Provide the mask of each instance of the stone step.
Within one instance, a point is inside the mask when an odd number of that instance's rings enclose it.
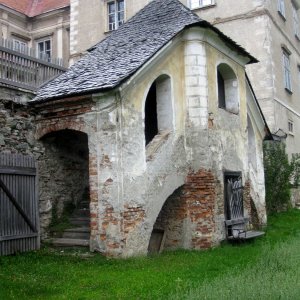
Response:
[[[69,219],[71,224],[73,225],[77,225],[83,227],[88,227],[90,223],[90,218],[88,217],[72,217]]]
[[[79,239],[61,238],[57,238],[51,240],[52,245],[58,247],[88,247],[89,245],[89,240],[85,239]]]
[[[84,208],[85,208],[89,209],[90,201],[80,201],[82,202],[78,203],[78,207],[79,209]]]
[[[73,228],[67,229],[65,230],[62,236],[63,238],[80,239],[84,239],[89,240],[90,236],[90,229],[87,227],[75,227],[77,228]]]
[[[90,215],[90,210],[87,208],[80,208],[82,209],[77,209],[73,212],[72,217],[89,217]]]

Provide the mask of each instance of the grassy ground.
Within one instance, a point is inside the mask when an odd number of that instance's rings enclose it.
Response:
[[[300,211],[295,210],[275,216],[270,217],[267,236],[250,243],[238,245],[225,245],[205,252],[187,251],[180,251],[165,253],[159,256],[122,260],[107,259],[97,255],[89,257],[77,252],[61,252],[48,249],[16,256],[6,257],[0,257],[0,299],[173,299],[300,299]]]

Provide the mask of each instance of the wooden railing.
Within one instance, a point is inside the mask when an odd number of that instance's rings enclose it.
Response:
[[[67,69],[60,65],[37,58],[32,55],[28,49],[28,53],[22,53],[9,48],[9,44],[6,40],[0,39],[0,84],[12,86],[25,89],[32,91],[36,91],[40,86],[44,84],[48,81],[64,72]],[[3,42],[6,41],[6,44]]]

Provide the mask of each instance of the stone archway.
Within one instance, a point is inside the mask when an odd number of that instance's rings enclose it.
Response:
[[[49,133],[42,137],[40,140],[44,147],[44,153],[39,160],[40,193],[41,221],[42,233],[43,237],[49,236],[49,226],[53,228],[60,228],[61,232],[58,233],[54,230],[56,236],[60,237],[71,238],[71,237],[89,239],[89,228],[90,224],[89,215],[89,159],[88,136],[84,132],[66,129]],[[74,227],[86,228],[81,230],[82,234],[71,234],[65,235],[65,229],[70,229]]]
[[[148,250],[149,253],[157,253],[163,250],[171,250],[179,248],[184,248],[185,240],[185,235],[186,227],[185,229],[186,219],[186,211],[187,209],[186,202],[183,197],[184,193],[184,187],[179,187],[168,197],[159,213],[157,218],[153,226],[153,228],[149,243]]]

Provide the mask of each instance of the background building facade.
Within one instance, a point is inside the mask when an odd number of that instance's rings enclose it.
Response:
[[[273,133],[286,137],[287,150],[289,154],[300,152],[300,139],[297,135],[300,130],[300,39],[299,10],[300,0],[240,0],[237,6],[235,0],[181,0],[182,3],[190,8],[203,19],[210,22],[256,57],[260,62],[247,67],[247,72],[270,128]],[[92,0],[90,6],[86,6],[84,0],[71,0],[71,38],[70,42],[71,58],[75,60],[90,47],[107,36],[110,32],[129,19],[139,10],[147,4],[150,0],[122,0],[106,1]]]
[[[36,58],[45,60],[52,63],[68,66],[69,48],[70,0],[56,1],[47,1],[24,0],[20,1],[4,0],[0,0],[0,29],[2,45],[18,52],[35,56]]]

